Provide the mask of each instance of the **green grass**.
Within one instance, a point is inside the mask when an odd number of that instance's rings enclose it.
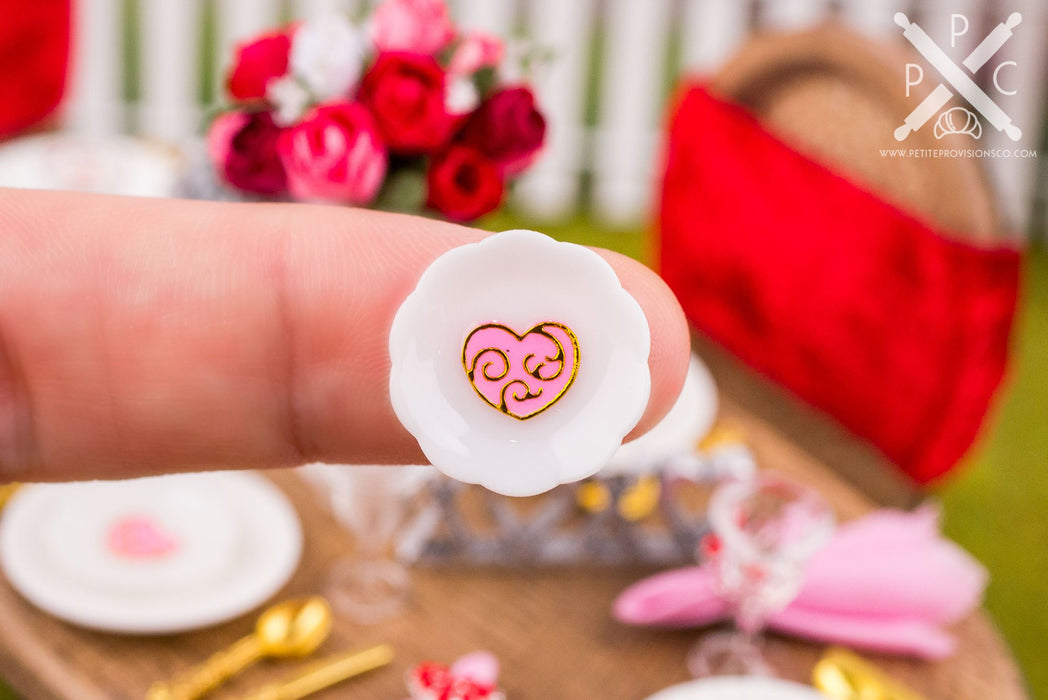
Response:
[[[981,560],[992,573],[986,604],[1019,659],[1035,699],[1048,700],[1048,663],[1044,659],[1044,650],[1048,645],[1048,520],[1048,473],[1044,460],[1048,452],[1048,253],[1036,250],[1028,255],[1023,303],[1018,318],[1010,380],[984,436],[954,479],[940,490],[944,506],[946,532]],[[555,237],[614,249],[639,259],[649,259],[644,236],[637,230],[613,232],[581,216],[564,225],[542,228]],[[526,222],[510,213],[502,213],[482,221],[483,228],[495,230],[527,226]],[[0,686],[0,700],[17,700],[14,694]]]
[[[555,238],[585,245],[601,247],[614,250],[647,263],[651,264],[651,252],[648,239],[640,229],[628,229],[614,230],[597,223],[591,217],[579,215],[561,224],[536,224],[508,209],[503,210],[478,222],[478,227],[491,231],[499,231],[517,228],[537,228]]]
[[[1029,254],[1025,277],[1024,302],[1017,322],[1010,381],[983,440],[970,455],[959,476],[942,489],[946,532],[969,550],[989,568],[992,577],[987,594],[987,606],[1015,651],[1035,698],[1048,700],[1048,665],[1044,653],[1048,645],[1048,470],[1045,465],[1048,454],[1048,254],[1037,249]]]

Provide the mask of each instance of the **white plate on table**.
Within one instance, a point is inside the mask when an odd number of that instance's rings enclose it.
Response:
[[[113,482],[35,485],[23,487],[5,508],[0,525],[0,565],[13,587],[37,607],[73,624],[98,630],[135,634],[171,633],[210,626],[243,614],[267,600],[283,586],[297,567],[302,552],[302,530],[295,510],[283,493],[267,480],[247,471],[164,476]]]
[[[673,458],[691,454],[696,450],[701,439],[709,433],[716,419],[719,401],[717,387],[709,370],[699,357],[693,354],[681,393],[666,416],[646,434],[637,439],[622,445],[601,472],[605,475],[650,473]]]
[[[155,197],[171,197],[177,195],[182,159],[175,150],[147,141],[121,136],[95,136],[67,133],[48,133],[14,139],[0,146],[0,186],[7,187],[74,191]]]
[[[646,700],[827,700],[826,696],[811,687],[778,679],[761,677],[735,677],[730,676],[697,680],[673,686],[651,696]]]

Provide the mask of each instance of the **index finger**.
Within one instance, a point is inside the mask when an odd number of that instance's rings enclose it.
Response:
[[[228,204],[21,191],[0,191],[0,462],[0,481],[122,477],[182,470],[290,466],[312,461],[351,463],[419,462],[422,458],[415,441],[399,424],[389,404],[387,337],[394,313],[429,263],[445,251],[486,235],[476,230],[421,218],[342,208],[285,204]],[[636,433],[645,431],[669,409],[682,384],[688,358],[688,335],[678,304],[659,278],[637,262],[603,251],[625,287],[644,308],[652,334],[650,403]]]

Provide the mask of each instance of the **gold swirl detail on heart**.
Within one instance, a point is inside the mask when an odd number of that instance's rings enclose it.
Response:
[[[546,321],[536,324],[522,334],[503,324],[494,322],[479,325],[468,334],[463,344],[462,363],[468,379],[477,395],[496,410],[518,420],[527,420],[545,411],[555,404],[571,387],[578,372],[580,355],[577,337],[569,327],[561,323]]]

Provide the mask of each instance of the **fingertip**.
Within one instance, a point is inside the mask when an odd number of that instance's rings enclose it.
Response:
[[[606,250],[597,250],[614,268],[623,286],[639,303],[648,321],[651,340],[649,367],[651,375],[651,392],[647,408],[642,418],[627,439],[636,438],[648,431],[666,415],[681,392],[687,371],[690,354],[690,339],[688,325],[682,309],[674,294],[662,279],[650,268],[624,255]]]

